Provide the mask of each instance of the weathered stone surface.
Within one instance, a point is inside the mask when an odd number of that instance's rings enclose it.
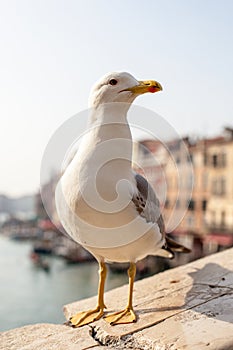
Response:
[[[90,336],[90,327],[85,327],[78,329],[74,329],[63,325],[45,324],[39,324],[22,327],[5,332],[0,334],[0,349],[3,350],[79,350],[84,349],[95,346],[100,345]],[[99,349],[103,348],[98,346],[98,350]]]
[[[187,349],[198,350],[203,349],[214,350],[219,349],[229,350],[233,349],[233,330],[232,295],[226,295],[219,298],[214,299],[201,305],[172,317],[161,323],[144,330],[133,335],[133,343],[142,349],[145,344],[150,347],[148,348],[155,349],[171,350],[180,349],[178,350]]]

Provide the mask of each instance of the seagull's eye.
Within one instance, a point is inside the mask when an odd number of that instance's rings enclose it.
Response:
[[[117,84],[117,80],[115,79],[111,79],[109,82],[110,85],[116,85]]]

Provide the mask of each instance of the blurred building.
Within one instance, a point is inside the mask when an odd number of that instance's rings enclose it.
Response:
[[[226,246],[233,245],[233,180],[232,176],[233,172],[233,129],[229,128],[225,128],[225,132],[221,137],[211,140],[207,140],[205,150],[205,161],[207,169],[209,199],[206,208],[205,223],[208,234],[207,242],[213,245],[213,250],[217,245]]]
[[[232,177],[233,171],[233,129],[229,128],[225,128],[224,132],[218,137],[205,139],[193,140],[187,137],[182,139],[169,141],[163,144],[157,140],[147,140],[141,141],[134,146],[134,164],[135,170],[145,175],[154,188],[160,200],[162,212],[169,232],[172,227],[172,234],[193,248],[193,259],[207,253],[216,251],[233,245],[233,181]],[[190,165],[192,165],[193,175],[191,169]]]

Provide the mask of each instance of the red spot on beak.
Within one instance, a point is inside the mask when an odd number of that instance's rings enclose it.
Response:
[[[154,86],[150,86],[149,88],[148,86],[148,91],[152,93],[156,93],[154,92],[158,91],[160,90],[158,88]]]

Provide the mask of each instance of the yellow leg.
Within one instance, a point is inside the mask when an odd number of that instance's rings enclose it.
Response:
[[[74,327],[80,327],[95,321],[99,319],[103,316],[104,312],[104,308],[106,308],[105,304],[104,303],[104,288],[106,277],[107,271],[106,266],[104,262],[100,262],[99,265],[99,278],[98,297],[98,301],[96,309],[80,312],[71,317],[69,321],[71,326]]]
[[[129,290],[128,303],[125,309],[121,311],[114,313],[108,315],[104,317],[106,321],[110,323],[112,325],[129,323],[136,322],[137,318],[135,313],[134,312],[132,304],[133,294],[133,290],[134,280],[136,273],[136,264],[134,263],[130,263],[130,266],[128,270],[129,282]]]

